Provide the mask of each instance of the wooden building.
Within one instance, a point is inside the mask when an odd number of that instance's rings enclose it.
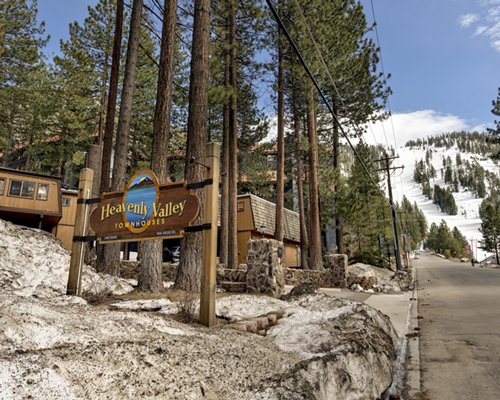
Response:
[[[247,249],[247,244],[250,239],[269,238],[274,238],[275,224],[275,214],[276,204],[251,194],[237,196],[237,205],[238,253],[239,263],[246,263]],[[285,209],[284,224],[284,247],[285,265],[288,267],[296,267],[300,266],[300,226],[298,213]]]
[[[17,224],[50,232],[63,241],[66,248],[71,248],[76,208],[77,192],[61,189],[61,178],[0,167],[0,218]]]

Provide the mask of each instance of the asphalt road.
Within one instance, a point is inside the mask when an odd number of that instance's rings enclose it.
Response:
[[[432,255],[423,254],[413,263],[417,268],[418,306],[420,337],[420,352],[421,382],[424,395],[421,399],[440,400],[487,400],[500,400],[500,269],[474,268],[469,264],[444,260]]]

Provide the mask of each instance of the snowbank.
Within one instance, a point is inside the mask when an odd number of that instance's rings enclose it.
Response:
[[[168,316],[177,305],[167,299],[119,302],[110,306],[90,306],[83,298],[64,296],[69,265],[69,254],[54,237],[13,226],[0,220],[0,233],[3,239],[0,249],[0,383],[2,400],[26,398],[45,400],[58,399],[242,399],[377,399],[390,384],[397,340],[394,330],[387,317],[363,304],[321,295],[306,295],[287,302],[262,296],[240,295],[217,300],[217,313],[232,322],[274,311],[284,316],[264,337],[227,328],[223,326],[213,329],[179,323]],[[85,266],[83,278],[85,289],[111,283],[123,290],[128,283],[96,274]]]
[[[47,233],[42,233],[29,229],[23,228],[0,219],[0,234],[2,241],[0,245],[0,285],[2,292],[11,292],[16,295],[26,297],[33,296],[43,298],[49,298],[65,294],[69,272],[70,258],[70,252],[64,248],[61,242],[53,236]],[[100,293],[105,290],[118,295],[130,292],[134,289],[127,281],[107,275],[95,273],[90,266],[84,265],[82,279],[82,292]]]

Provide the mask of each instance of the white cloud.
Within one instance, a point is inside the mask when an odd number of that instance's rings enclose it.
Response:
[[[473,37],[478,36],[483,36],[489,39],[492,48],[500,52],[500,0],[477,0],[478,3],[483,10],[480,14],[475,14],[471,13],[463,15],[457,20],[461,27],[465,28],[469,27],[477,21],[481,20],[481,25],[476,28]]]
[[[396,144],[398,147],[405,144],[408,140],[422,138],[433,135],[449,132],[457,131],[484,130],[485,125],[480,125],[472,127],[466,120],[457,116],[449,114],[443,114],[433,110],[419,110],[414,112],[402,113],[393,113],[392,118],[392,123],[388,120],[371,124],[372,129],[367,131],[364,136],[365,141],[371,144],[378,143],[386,145],[385,135],[390,146],[394,146],[394,136],[396,137]],[[394,126],[394,134],[393,133],[392,126]]]
[[[475,22],[479,20],[479,16],[477,14],[469,13],[470,14],[466,14],[459,17],[458,21],[460,25],[461,26],[465,28],[466,28],[470,26]]]
[[[473,36],[478,36],[482,34],[489,29],[487,28],[489,27],[482,25],[481,25],[477,27],[475,32]]]

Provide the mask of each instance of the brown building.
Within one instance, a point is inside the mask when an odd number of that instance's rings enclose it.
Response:
[[[61,178],[0,167],[0,218],[13,222],[17,224],[40,229],[50,232],[61,239],[67,249],[71,247],[76,209],[77,192],[61,189]]]
[[[249,194],[237,196],[237,205],[238,219],[237,223],[238,235],[239,263],[245,263],[247,252],[247,244],[250,239],[269,238],[274,238],[275,224],[275,214],[276,204],[256,196]],[[285,209],[284,228],[285,228],[284,237],[285,265],[288,267],[295,267],[300,266],[300,230],[299,217],[298,213]]]

